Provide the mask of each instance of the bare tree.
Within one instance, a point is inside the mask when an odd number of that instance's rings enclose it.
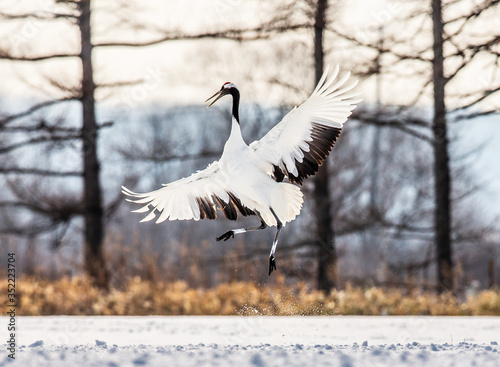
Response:
[[[93,47],[91,39],[91,1],[67,1],[65,11],[61,13],[56,12],[52,13],[2,14],[4,18],[15,20],[29,20],[33,18],[46,22],[62,18],[71,23],[78,25],[80,40],[80,53],[55,53],[43,55],[17,55],[10,50],[3,51],[1,57],[7,60],[25,62],[33,62],[66,58],[78,58],[80,62],[80,85],[75,88],[71,86],[61,84],[54,79],[50,80],[52,85],[63,91],[72,91],[71,97],[42,103],[40,107],[70,99],[81,101],[82,124],[80,129],[72,129],[73,133],[72,139],[77,139],[81,141],[82,173],[83,183],[82,210],[77,214],[83,214],[85,223],[84,237],[85,267],[86,271],[94,280],[96,285],[106,288],[109,282],[110,274],[106,267],[102,245],[104,233],[104,213],[100,181],[97,140],[99,127],[97,123],[95,109],[95,94],[96,86],[93,77],[92,51]],[[40,108],[36,106],[14,117],[18,118],[24,114],[28,116]],[[45,138],[48,143],[57,140],[57,135],[52,134]],[[54,198],[54,202],[58,200],[62,198]]]
[[[316,210],[315,214],[316,220],[316,241],[318,261],[318,266],[317,283],[318,289],[328,292],[336,286],[337,259],[335,247],[335,236],[333,220],[331,210],[330,178],[328,159],[326,159],[314,178],[314,198]],[[324,48],[323,35],[327,21],[326,17],[328,5],[328,0],[317,0],[316,7],[314,27],[314,53],[315,75],[315,82],[318,83],[323,73],[325,52]]]
[[[453,290],[452,202],[451,201],[452,185],[448,128],[450,122],[498,112],[498,106],[490,108],[486,107],[481,111],[473,111],[472,107],[476,106],[500,90],[500,81],[492,79],[487,83],[481,83],[468,90],[460,86],[461,92],[451,94],[451,85],[463,84],[466,77],[465,70],[473,70],[476,60],[481,58],[493,60],[493,68],[499,69],[494,60],[498,60],[498,48],[500,37],[494,30],[484,26],[483,18],[487,19],[488,14],[498,9],[499,0],[485,0],[473,7],[461,0],[444,4],[438,0],[433,0],[429,9],[424,8],[392,23],[407,22],[417,31],[394,34],[386,34],[383,45],[354,37],[338,29],[334,29],[335,33],[350,41],[355,45],[387,56],[388,60],[383,67],[387,75],[390,69],[397,69],[399,64],[414,65],[416,71],[423,65],[428,71],[424,74],[418,75],[421,81],[421,87],[410,102],[393,110],[397,115],[376,115],[372,113],[358,115],[363,121],[381,126],[390,126],[406,132],[431,144],[433,152],[434,192],[434,239],[438,279],[438,292]],[[432,86],[434,111],[431,120],[409,113],[428,92],[428,86]],[[432,32],[432,45],[420,48],[407,46],[409,37],[418,38]],[[432,29],[426,29],[425,18],[430,17]],[[365,68],[370,74],[371,67],[368,63]],[[384,29],[392,29],[388,23]]]
[[[83,165],[84,193],[85,247],[85,268],[88,274],[93,277],[97,285],[107,288],[110,278],[110,273],[106,266],[102,244],[104,236],[104,215],[100,177],[100,167],[97,153],[98,149],[97,141],[98,133],[98,128],[96,117],[95,85],[92,58],[93,52],[91,21],[91,0],[76,2],[79,11],[78,22],[80,32],[81,50],[79,56],[82,72],[81,87],[82,121],[82,145]]]
[[[443,39],[444,35],[444,25],[442,17],[442,0],[432,0],[433,48],[432,70],[433,76],[434,110],[432,128],[434,140],[434,172],[435,194],[435,237],[438,267],[438,292],[453,290],[453,257],[451,241],[451,207],[450,203],[451,187],[447,124],[445,98],[445,89],[446,79],[444,73]]]

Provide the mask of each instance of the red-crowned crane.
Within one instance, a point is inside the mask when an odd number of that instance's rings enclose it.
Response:
[[[291,111],[261,139],[247,146],[243,139],[240,128],[239,109],[240,93],[235,84],[228,82],[223,85],[220,90],[206,101],[213,99],[208,108],[225,95],[232,95],[232,125],[230,135],[226,143],[220,160],[212,163],[205,169],[190,176],[165,185],[157,190],[145,193],[135,193],[122,186],[122,192],[129,197],[128,201],[144,205],[139,209],[133,211],[140,213],[150,212],[141,222],[149,221],[156,218],[156,224],[167,220],[216,219],[218,207],[229,220],[237,220],[239,211],[243,216],[256,215],[262,223],[258,227],[235,229],[230,230],[218,237],[216,241],[227,240],[237,234],[264,229],[269,226],[277,227],[269,258],[269,276],[276,267],[275,253],[281,228],[299,214],[303,203],[303,195],[298,186],[308,177],[315,174],[328,155],[340,134],[344,123],[360,99],[354,99],[359,93],[352,91],[358,81],[347,83],[350,73],[346,74],[336,82],[340,67],[336,67],[329,79],[327,67],[312,95],[301,105]],[[282,182],[286,176],[289,182]]]

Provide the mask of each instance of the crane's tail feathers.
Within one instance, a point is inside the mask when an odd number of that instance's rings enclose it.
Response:
[[[303,194],[298,186],[288,183],[279,183],[279,192],[272,196],[271,203],[271,207],[274,212],[283,225],[295,219],[300,213],[303,202]],[[275,217],[270,210],[264,219],[268,225],[277,225]],[[265,215],[263,212],[261,215]]]

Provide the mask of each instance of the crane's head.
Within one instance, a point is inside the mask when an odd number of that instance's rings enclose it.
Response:
[[[218,100],[224,96],[228,94],[232,94],[234,96],[235,92],[239,92],[237,86],[234,84],[230,82],[225,82],[219,91],[205,101],[205,103],[214,98],[215,98],[207,107],[207,108],[211,106]]]

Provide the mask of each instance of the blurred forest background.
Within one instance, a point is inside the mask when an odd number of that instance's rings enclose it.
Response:
[[[280,281],[328,291],[354,285],[462,293],[471,289],[496,287],[500,281],[500,169],[499,165],[500,51],[500,0],[367,1],[319,0],[280,1],[244,0],[189,1],[51,0],[0,1],[0,257],[6,260],[8,252],[16,252],[18,275],[53,280],[85,274],[100,288],[122,288],[133,276],[158,282],[183,280],[191,287],[211,288],[230,281],[244,281],[262,285]],[[247,143],[260,138],[290,110],[308,97],[325,66],[337,64],[359,79],[364,98],[349,121],[327,162],[315,178],[304,183],[305,203],[301,216],[283,230],[279,248],[278,276],[267,277],[268,253],[274,232],[251,233],[220,244],[214,238],[236,225],[220,217],[217,221],[144,223],[119,192],[122,184],[136,191],[148,191],[202,168],[219,157],[230,130],[230,110],[226,103],[207,110],[202,102],[228,80],[238,84],[242,94],[241,126]],[[255,218],[245,218],[245,224],[255,223]]]

